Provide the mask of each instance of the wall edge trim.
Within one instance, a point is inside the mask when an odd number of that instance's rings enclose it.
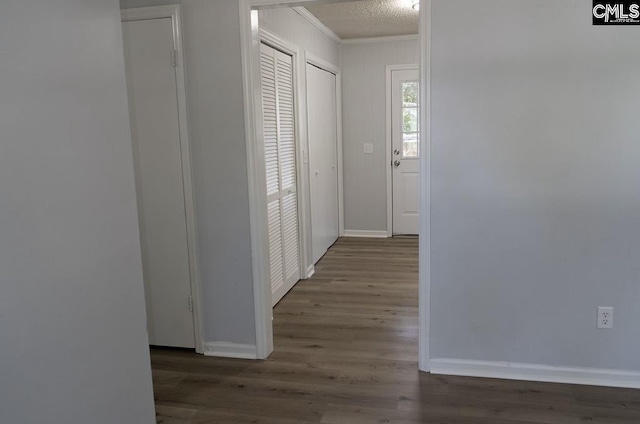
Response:
[[[310,279],[314,274],[315,272],[315,268],[313,264],[307,268],[306,277],[306,279]]]
[[[354,237],[377,238],[389,238],[388,234],[386,230],[382,231],[358,230],[344,230],[344,237]]]
[[[204,354],[206,356],[220,357],[246,359],[258,359],[256,344],[243,344],[228,342],[216,341],[218,342],[206,342]]]
[[[432,374],[448,375],[516,380],[571,384],[626,388],[640,388],[640,372],[627,370],[604,369],[575,367],[553,366],[538,364],[490,361],[467,360],[444,358],[430,360]]]

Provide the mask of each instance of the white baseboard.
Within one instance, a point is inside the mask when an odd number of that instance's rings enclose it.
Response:
[[[629,388],[640,388],[640,372],[631,371],[571,367],[557,367],[533,364],[514,363],[508,362],[449,359],[430,359],[431,373],[436,374],[518,380],[587,385]]]
[[[257,349],[256,345],[246,344],[242,344],[227,342],[205,342],[205,348],[204,355],[209,356],[233,358],[246,359],[257,359]]]
[[[314,265],[310,265],[307,269],[306,276],[307,279],[311,278],[314,274],[315,273],[315,269]]]
[[[352,237],[375,238],[388,238],[388,234],[387,231],[378,231],[358,230],[344,230],[344,237]]]

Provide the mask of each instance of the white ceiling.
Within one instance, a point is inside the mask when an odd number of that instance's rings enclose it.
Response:
[[[411,8],[412,0],[360,0],[336,3],[318,3],[306,5],[307,9],[325,25],[337,34],[340,38],[346,39],[414,34],[418,34],[418,12]]]

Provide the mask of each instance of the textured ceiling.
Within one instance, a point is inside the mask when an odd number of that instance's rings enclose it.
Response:
[[[418,12],[411,8],[412,0],[359,0],[349,2],[312,4],[306,5],[307,9],[342,39],[374,37],[413,34],[418,34]]]

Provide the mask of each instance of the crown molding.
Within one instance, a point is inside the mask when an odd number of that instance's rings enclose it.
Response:
[[[300,6],[292,7],[292,9],[314,26],[330,38],[338,43],[342,42],[341,38],[304,7]]]
[[[386,36],[380,37],[354,38],[352,39],[342,39],[341,44],[356,44],[375,43],[386,42],[409,41],[419,41],[419,34],[409,34],[407,35]]]

